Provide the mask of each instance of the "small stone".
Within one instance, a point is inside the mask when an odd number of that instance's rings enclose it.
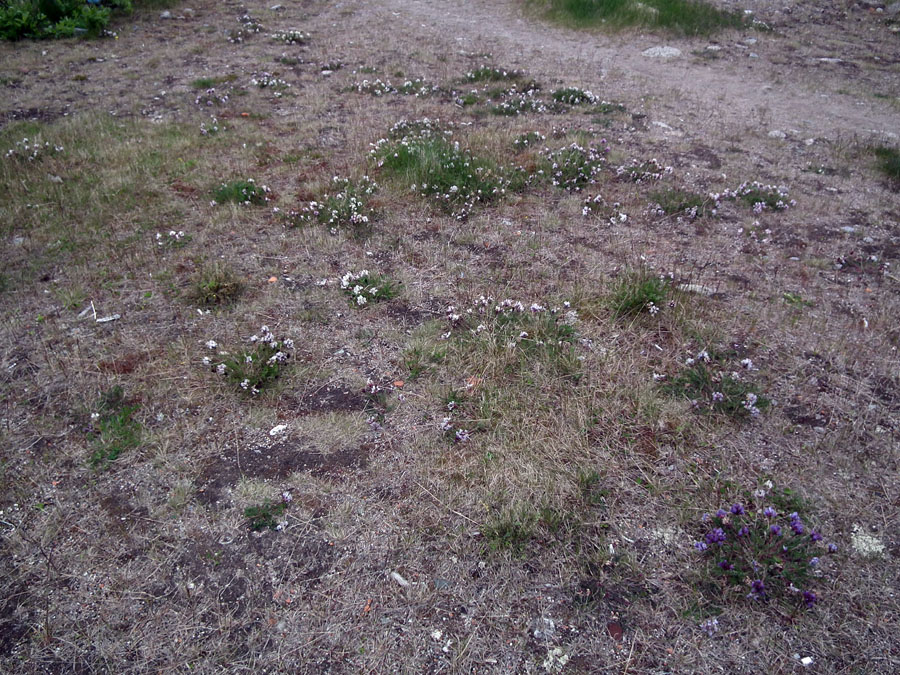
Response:
[[[668,46],[658,46],[646,49],[642,53],[644,56],[652,58],[661,58],[666,59],[680,57],[682,54],[681,50],[677,48]]]
[[[556,633],[555,622],[550,617],[539,617],[534,622],[534,629],[533,634],[535,639],[551,641],[555,637]]]
[[[435,590],[444,590],[450,588],[451,584],[449,580],[438,578],[434,578],[433,582]]]
[[[411,584],[405,578],[396,571],[392,571],[390,575],[391,578],[402,587],[407,587]]]
[[[172,14],[170,11],[166,10],[167,11],[163,11],[160,15],[160,19],[170,19],[172,18]]]
[[[848,225],[849,226],[843,226],[839,229],[844,232],[848,234],[852,234],[852,233],[856,232],[856,228]]]
[[[780,130],[775,129],[768,132],[768,136],[771,138],[780,139],[784,140],[787,136],[786,133]]]
[[[281,424],[277,425],[270,430],[269,433],[270,436],[274,437],[281,434],[285,432],[287,428],[287,425]]]

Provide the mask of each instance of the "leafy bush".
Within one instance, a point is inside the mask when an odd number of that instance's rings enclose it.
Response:
[[[13,41],[25,38],[37,39],[48,38],[66,38],[81,34],[92,36],[100,36],[108,26],[113,13],[129,13],[132,9],[132,0],[106,0],[103,7],[89,4],[82,0],[12,0],[0,6],[0,39]]]

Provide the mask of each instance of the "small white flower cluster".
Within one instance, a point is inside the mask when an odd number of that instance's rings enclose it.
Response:
[[[536,97],[537,89],[529,89],[525,91],[520,91],[515,87],[503,92],[501,101],[491,109],[494,114],[506,116],[516,116],[528,113],[545,113],[550,112],[550,108],[544,100]]]
[[[282,79],[274,76],[267,72],[262,72],[253,76],[250,81],[250,84],[261,89],[269,89],[273,91],[274,96],[280,97],[284,90],[291,87],[289,83]]]
[[[605,139],[601,139],[599,144],[592,143],[585,147],[575,143],[556,150],[546,150],[541,153],[551,164],[551,180],[553,185],[572,192],[578,192],[588,185],[596,183],[596,176],[606,165],[606,155],[608,147]]]
[[[367,176],[363,176],[359,181],[352,181],[348,178],[334,176],[332,180],[334,191],[325,195],[321,201],[310,201],[298,211],[292,211],[287,215],[291,221],[308,222],[316,221],[329,226],[332,234],[336,234],[340,226],[360,227],[368,225],[375,212],[368,205],[368,198],[377,191],[378,185]]]
[[[196,97],[195,104],[208,107],[222,105],[227,103],[229,99],[228,93],[220,93],[213,87],[207,89]]]
[[[576,88],[567,88],[554,91],[553,96],[554,100],[560,103],[564,103],[570,105],[578,105],[583,103],[596,104],[601,100],[590,91]]]
[[[205,136],[210,135],[217,134],[220,130],[218,120],[215,116],[211,116],[209,126],[204,121],[200,125],[200,133]]]
[[[289,30],[285,31],[281,31],[270,34],[269,37],[273,40],[291,45],[304,45],[310,38],[310,34],[299,30]]]
[[[263,29],[263,24],[246,12],[237,19],[242,25],[240,29],[229,31],[228,36],[229,41],[233,43],[241,43],[248,37],[253,34],[260,33]]]
[[[167,234],[156,232],[155,239],[159,247],[167,246],[175,247],[186,243],[186,235],[184,231],[178,231],[170,230]]]
[[[673,172],[672,166],[663,166],[657,159],[653,158],[643,162],[632,160],[630,164],[619,166],[616,170],[616,176],[622,180],[633,182],[638,184],[653,181],[661,180],[664,176],[669,175]]]
[[[351,272],[347,272],[341,279],[341,289],[353,299],[357,306],[363,306],[367,304],[371,301],[375,301],[379,299],[379,287],[371,283],[369,270],[365,269],[357,273]]]
[[[287,362],[294,347],[294,341],[290,339],[279,341],[266,325],[262,325],[259,335],[255,334],[248,339],[255,348],[225,362],[219,362],[213,367],[218,376],[225,376],[237,383],[240,388],[255,395],[259,393],[259,386],[278,375],[277,366]],[[209,340],[204,344],[208,349],[214,350],[219,346],[215,340]],[[208,357],[203,357],[203,364],[212,367],[212,360]],[[228,356],[227,352],[220,351],[219,356]]]
[[[455,427],[452,418],[452,412],[458,408],[456,401],[450,401],[447,405],[448,415],[442,418],[439,428],[446,436],[452,436],[455,443],[464,443],[471,439],[471,432],[467,429]]]
[[[796,205],[796,201],[788,198],[788,191],[787,187],[770,184],[764,184],[755,181],[751,182],[743,182],[735,190],[725,190],[720,193],[710,193],[709,197],[715,202],[716,208],[720,206],[721,200],[735,200],[739,199],[748,203],[752,206],[753,213],[758,215],[767,210],[772,209],[779,211],[787,209]]]
[[[25,137],[8,150],[5,155],[6,158],[25,160],[31,162],[35,160],[43,154],[61,153],[64,149],[63,146],[52,145],[48,142],[41,143],[40,141],[30,139]]]
[[[372,81],[365,79],[351,87],[358,93],[369,94],[378,97],[388,94],[392,94],[397,93],[397,89],[392,84],[389,80],[383,81],[379,78]]]
[[[750,392],[746,394],[745,399],[742,404],[743,408],[749,412],[751,416],[756,417],[760,416],[760,409],[756,405],[758,398],[756,394]]]
[[[533,131],[521,135],[514,140],[514,147],[527,147],[541,143],[546,140],[546,136],[537,131]]]
[[[470,82],[476,82],[489,80],[493,81],[502,80],[510,80],[517,79],[524,76],[524,72],[519,70],[510,70],[482,65],[474,71],[468,71],[465,75],[465,79]]]

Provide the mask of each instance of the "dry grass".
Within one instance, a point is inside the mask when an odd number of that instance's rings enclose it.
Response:
[[[308,45],[290,47],[298,66],[272,65],[285,49],[262,33],[237,46],[211,33],[206,65],[187,68],[169,88],[174,119],[111,116],[101,108],[46,123],[9,123],[0,132],[3,155],[25,136],[63,148],[33,159],[0,158],[1,231],[5,252],[0,289],[0,513],[1,554],[0,663],[6,672],[197,670],[329,672],[791,672],[809,655],[821,672],[896,671],[897,485],[899,384],[895,242],[887,224],[895,198],[861,151],[859,168],[843,176],[804,173],[793,154],[756,167],[739,154],[705,150],[689,138],[663,139],[638,130],[613,134],[631,115],[571,110],[506,118],[455,105],[453,94],[375,97],[346,91],[362,77],[422,77],[449,90],[486,58],[449,51],[446,57],[339,44],[344,30],[374,30],[357,10],[314,5],[278,13],[254,6],[269,30],[310,29]],[[699,515],[745,497],[767,480],[799,492],[813,522],[841,549],[823,564],[820,605],[790,621],[742,596],[721,599],[690,544],[703,535]],[[543,168],[541,150],[608,138],[611,148],[597,182],[573,194],[540,177],[457,219],[376,168],[368,149],[399,120],[427,117],[454,123],[452,139],[503,167]],[[706,349],[731,365],[775,402],[756,419],[700,409],[664,388]],[[288,225],[284,214],[326,194],[334,178],[369,174],[379,183],[371,226],[363,231]],[[238,391],[206,365],[247,349],[262,325],[295,343],[290,361],[259,395]],[[757,214],[737,199],[692,215],[656,208],[660,195],[701,195],[735,188],[743,179],[789,184],[796,207]],[[105,465],[92,466],[102,394],[119,386],[140,431],[139,441]],[[360,309],[349,305],[339,279],[364,268],[398,282],[396,296]],[[264,205],[210,204],[222,182],[251,179],[272,189]],[[245,509],[281,500],[291,493],[276,530],[250,531]],[[195,104],[200,77],[232,88],[227,102],[210,107]],[[615,170],[652,159],[675,171],[634,183]],[[196,293],[215,270],[227,270],[228,302],[208,301]],[[804,149],[803,166],[846,160],[840,148],[821,142]],[[547,88],[581,85],[552,63],[534,66]],[[222,29],[238,26],[231,10],[201,2],[203,21]],[[292,84],[280,97],[247,83],[264,69]],[[869,558],[853,550],[850,537],[857,526],[886,547]],[[516,148],[513,140],[536,129],[547,137],[538,147]],[[868,218],[844,220],[865,190]],[[714,615],[721,630],[710,638],[699,624]],[[337,59],[346,66],[324,76],[318,65]],[[172,62],[196,45],[172,43]],[[212,111],[220,131],[201,134]],[[126,35],[115,49],[141,51]],[[603,195],[586,216],[584,199]]]

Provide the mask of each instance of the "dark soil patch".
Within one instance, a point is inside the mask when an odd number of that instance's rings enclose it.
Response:
[[[308,414],[312,413],[364,411],[370,401],[363,391],[353,389],[345,384],[339,382],[308,389],[297,396],[286,398],[288,405],[294,413]]]
[[[302,442],[291,440],[268,446],[261,446],[229,455],[220,455],[207,464],[198,479],[200,486],[197,499],[209,506],[221,500],[223,489],[234,486],[241,477],[269,479],[282,479],[295,472],[307,470],[313,475],[339,478],[346,470],[364,468],[372,448],[368,443],[359,447],[347,448],[326,454],[317,451],[314,447],[304,446]]]

